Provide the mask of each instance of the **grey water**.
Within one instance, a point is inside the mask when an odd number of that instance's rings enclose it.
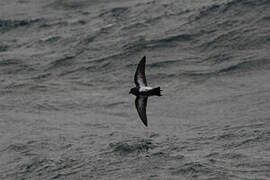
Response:
[[[171,180],[186,179],[206,179],[259,180],[270,179],[270,0],[265,0],[90,0],[0,0],[0,180],[33,179],[63,179],[67,180],[82,179],[120,179],[124,180],[149,179]],[[149,98],[147,107],[148,127],[144,127],[136,111],[134,103],[135,98],[128,94],[130,88],[134,86],[133,78],[137,64],[144,54],[147,58],[146,73],[148,84],[153,87],[160,86],[163,90],[163,96]]]

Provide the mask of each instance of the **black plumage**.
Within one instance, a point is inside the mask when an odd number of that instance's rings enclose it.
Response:
[[[161,96],[161,92],[160,87],[154,88],[147,86],[146,76],[145,75],[145,71],[146,57],[144,56],[139,63],[136,70],[134,78],[134,82],[136,86],[137,87],[131,88],[129,93],[134,95],[136,96],[135,103],[135,104],[138,114],[145,126],[148,126],[147,116],[146,112],[147,102],[149,96]]]

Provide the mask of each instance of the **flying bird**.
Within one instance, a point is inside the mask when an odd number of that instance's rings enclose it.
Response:
[[[137,67],[136,72],[134,78],[134,80],[136,87],[130,89],[130,90],[129,94],[132,94],[136,96],[135,103],[136,108],[139,115],[139,116],[146,127],[148,124],[146,110],[148,97],[151,96],[161,96],[161,91],[160,87],[153,88],[147,85],[146,77],[145,75],[145,71],[146,57],[144,56],[139,63]]]

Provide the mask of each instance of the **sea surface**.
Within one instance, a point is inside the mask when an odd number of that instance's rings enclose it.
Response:
[[[270,180],[270,0],[264,0],[31,0],[0,0],[0,180],[49,180],[53,179],[68,180],[92,179],[103,180],[239,180]],[[130,88],[134,87],[133,77],[138,63],[143,56],[147,58],[146,73],[148,84],[153,87],[161,86],[163,96],[149,98],[147,107],[148,127],[144,127],[136,111],[134,103],[135,97],[128,94]]]

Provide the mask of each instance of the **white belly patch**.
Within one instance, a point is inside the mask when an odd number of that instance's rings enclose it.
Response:
[[[139,91],[141,92],[145,92],[153,89],[152,87],[140,87]]]

